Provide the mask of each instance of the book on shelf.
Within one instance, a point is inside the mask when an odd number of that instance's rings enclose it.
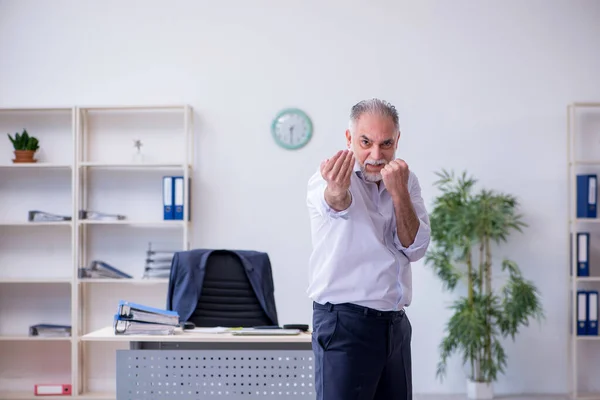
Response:
[[[167,250],[154,250],[152,247],[152,243],[149,243],[146,253],[146,257],[143,276],[145,278],[166,278],[170,276],[171,266],[175,251]]]
[[[105,213],[100,212],[96,211],[84,210],[79,210],[79,218],[82,220],[110,221],[117,221],[126,219],[125,215]]]
[[[66,216],[50,213],[45,211],[37,210],[29,210],[28,213],[28,222],[49,222],[64,221],[68,221],[72,220],[70,216]]]
[[[585,290],[579,289],[577,292],[577,336],[598,336],[599,333],[598,328],[598,307],[599,305],[598,290]]]
[[[78,274],[79,278],[85,279],[86,278],[98,278],[121,279],[131,279],[134,277],[128,274],[105,262],[100,260],[93,260],[88,267],[83,267],[79,268]]]
[[[162,176],[162,199],[163,203],[162,210],[164,220],[184,220],[184,206],[185,208],[184,200],[185,196],[184,189],[184,176]],[[191,179],[188,178],[188,192],[187,196],[188,200],[188,204],[190,204],[190,183]],[[188,220],[192,219],[189,210],[188,208]]]
[[[71,325],[47,324],[37,324],[29,327],[29,336],[50,337],[71,337]]]
[[[597,199],[598,193],[597,178],[597,174],[578,174],[576,178],[576,199],[577,197],[576,206],[577,218],[597,218]]]
[[[156,278],[167,278],[170,276],[172,260],[166,261],[162,261],[146,260],[146,264],[144,268],[144,273],[143,278],[149,278],[151,277]]]

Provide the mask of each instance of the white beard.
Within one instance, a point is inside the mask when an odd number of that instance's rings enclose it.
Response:
[[[366,169],[366,165],[379,165],[383,164],[384,165],[388,163],[384,160],[383,159],[379,160],[366,160],[364,164],[365,165],[360,165],[361,172],[362,172],[365,179],[366,180],[372,182],[378,182],[382,180],[382,178],[381,173],[367,172]]]

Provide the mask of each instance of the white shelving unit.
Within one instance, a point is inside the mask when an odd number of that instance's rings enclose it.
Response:
[[[600,218],[577,218],[577,193],[576,178],[578,174],[596,173],[600,176],[600,103],[572,103],[567,108],[567,133],[568,141],[567,145],[568,161],[568,214],[570,263],[569,272],[569,301],[570,307],[569,324],[570,388],[570,394],[573,399],[600,399],[600,387],[598,379],[600,375],[600,336],[589,336],[577,335],[577,290],[600,289]],[[578,276],[577,269],[576,232],[589,232],[590,251],[589,256],[590,276]]]
[[[82,342],[81,335],[111,324],[119,299],[165,307],[168,278],[142,278],[148,244],[158,250],[178,251],[190,249],[190,178],[193,167],[193,133],[192,110],[188,105],[157,105],[153,106],[34,108],[0,109],[0,132],[13,134],[24,129],[40,140],[37,162],[32,164],[12,164],[12,145],[6,136],[0,143],[0,310],[0,399],[34,399],[34,383],[72,384],[74,398],[87,399],[115,399],[115,349],[124,348],[120,343]],[[184,220],[163,220],[162,176],[184,176]],[[78,270],[98,258],[135,277],[131,279],[78,278]],[[40,323],[52,323],[72,325],[72,336],[65,338],[29,337],[29,326]],[[72,217],[70,221],[48,222],[27,222],[28,210],[39,210]],[[126,219],[114,221],[83,220],[79,218],[79,210],[125,215]],[[142,159],[134,155],[134,140],[142,141]]]

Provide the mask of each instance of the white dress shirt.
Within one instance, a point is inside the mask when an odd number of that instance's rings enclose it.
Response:
[[[324,198],[326,183],[319,170],[309,179],[307,199],[311,225],[313,251],[309,261],[309,283],[307,294],[313,301],[323,304],[328,302],[335,304],[349,302],[383,311],[398,310],[411,304],[412,294],[412,283],[411,262],[424,257],[430,241],[430,227],[429,218],[421,194],[421,189],[416,175],[411,171],[408,182],[410,196],[420,224],[415,240],[408,248],[401,245],[396,232],[396,220],[392,200],[383,183],[377,184],[363,179],[359,166],[356,162],[350,183],[351,205],[340,213],[330,208]]]

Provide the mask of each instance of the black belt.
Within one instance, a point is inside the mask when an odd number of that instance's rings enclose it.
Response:
[[[396,318],[404,316],[405,312],[404,309],[396,311],[382,311],[367,307],[351,303],[332,304],[332,303],[321,304],[313,301],[313,309],[318,309],[330,311],[348,311],[353,312],[367,316],[379,317],[386,318]]]

